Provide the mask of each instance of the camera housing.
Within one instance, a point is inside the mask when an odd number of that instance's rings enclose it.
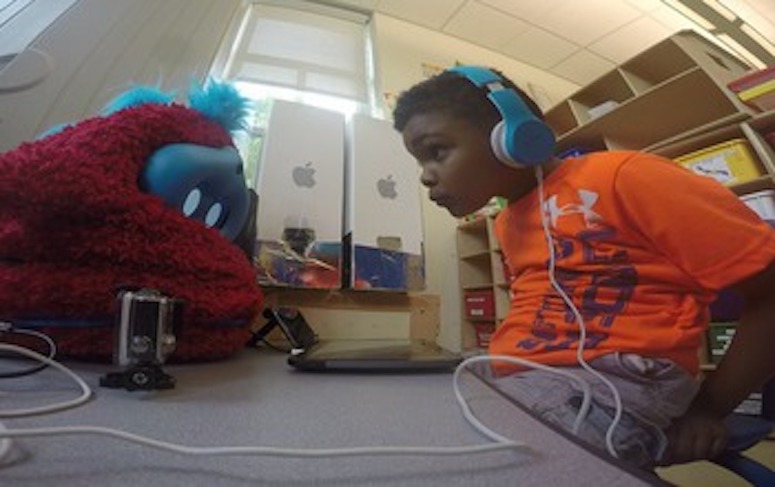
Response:
[[[118,295],[118,342],[116,346],[114,360],[117,365],[124,366],[143,364],[162,365],[175,349],[176,341],[176,332],[182,319],[182,303],[180,299],[165,296],[153,289],[142,289],[138,291],[121,291]]]
[[[174,388],[174,379],[161,370],[161,366],[175,349],[177,336],[182,322],[183,301],[177,298],[166,296],[156,290],[144,288],[139,290],[121,290],[117,296],[116,341],[114,351],[114,363],[124,369],[120,372],[110,373],[101,379],[100,384],[105,387],[122,388],[129,390],[145,389],[145,390]]]

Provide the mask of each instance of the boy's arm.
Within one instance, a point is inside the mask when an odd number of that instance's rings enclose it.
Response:
[[[775,372],[775,262],[771,262],[765,270],[733,286],[745,298],[745,310],[737,326],[734,338],[717,369],[705,380],[688,411],[668,429],[669,446],[664,459],[665,464],[678,463],[714,457],[723,450],[726,440],[726,429],[721,421],[744,399],[763,385]]]

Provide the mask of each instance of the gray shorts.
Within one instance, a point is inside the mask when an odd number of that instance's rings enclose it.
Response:
[[[674,419],[685,412],[699,387],[699,381],[670,360],[645,358],[635,354],[613,353],[594,360],[588,363],[613,383],[619,392],[625,412],[613,433],[613,445],[618,457],[637,466],[647,468],[652,467],[661,457],[668,443],[664,431]],[[583,396],[580,386],[574,380],[546,371],[533,369],[507,376],[492,379],[492,383],[500,390],[544,420],[572,433]],[[592,392],[591,406],[576,435],[581,441],[607,452],[606,434],[615,412],[615,404],[611,391],[600,379],[581,367],[563,367],[589,384]]]

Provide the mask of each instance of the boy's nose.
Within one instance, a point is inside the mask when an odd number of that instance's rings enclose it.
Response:
[[[422,185],[426,187],[430,187],[434,185],[437,181],[436,175],[429,169],[425,168],[422,172],[420,176],[420,181]]]

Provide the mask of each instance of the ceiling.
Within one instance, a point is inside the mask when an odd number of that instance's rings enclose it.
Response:
[[[579,85],[586,85],[612,68],[679,30],[689,28],[700,30],[695,24],[661,0],[337,0],[336,3],[380,13],[426,27],[473,43],[542,69]],[[686,3],[721,3],[757,29],[765,39],[775,39],[775,0],[682,0]]]

